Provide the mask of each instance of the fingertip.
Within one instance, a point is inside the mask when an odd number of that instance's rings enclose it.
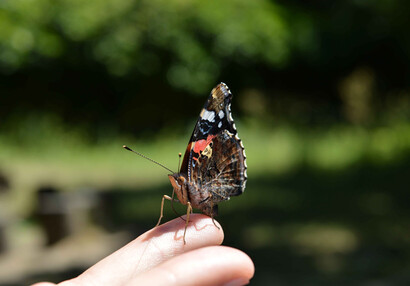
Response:
[[[190,237],[194,240],[198,241],[202,240],[203,242],[207,241],[209,243],[206,245],[221,245],[224,239],[224,233],[222,227],[219,222],[205,215],[201,214],[194,214],[190,216],[190,220],[193,224],[188,224],[187,233],[185,238],[188,245]],[[182,227],[185,228],[185,222]]]
[[[210,246],[184,253],[165,262],[159,265],[155,268],[143,274],[132,281],[134,284],[149,285],[192,285],[195,280],[195,285],[243,285],[248,284],[253,275],[255,270],[253,262],[248,255],[241,251],[230,247],[220,246]]]
[[[243,265],[242,268],[241,274],[244,276],[242,277],[248,279],[249,281],[252,277],[253,278],[255,272],[255,268],[254,264],[252,260],[246,253],[238,249],[230,248],[233,249],[237,252],[235,252],[238,257],[238,261]],[[226,247],[229,248],[231,247]]]
[[[154,228],[146,233],[140,238],[143,240],[162,238],[165,236],[171,236],[170,238],[172,242],[182,246],[194,249],[196,245],[206,246],[222,244],[224,237],[224,233],[220,223],[203,214],[192,214],[190,215],[185,237],[186,244],[184,246],[184,234],[186,222],[186,216],[179,217]],[[168,238],[168,242],[171,243],[169,240]]]

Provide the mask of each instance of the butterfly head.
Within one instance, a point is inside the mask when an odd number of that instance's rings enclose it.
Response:
[[[179,173],[176,173],[168,175],[170,181],[173,187],[174,191],[177,196],[179,201],[183,204],[185,205],[188,201],[188,196],[187,198],[188,190],[188,182],[186,178],[183,174]]]

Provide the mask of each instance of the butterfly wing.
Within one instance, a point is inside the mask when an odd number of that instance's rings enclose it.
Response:
[[[237,196],[243,193],[246,183],[246,167],[244,149],[241,140],[235,136],[224,130],[215,136],[199,157],[197,161],[193,166],[192,179],[192,183],[196,185],[204,193],[208,193],[212,195],[212,200],[214,204],[223,200],[227,200],[232,196]]]
[[[233,196],[241,195],[245,188],[247,178],[246,173],[247,168],[246,163],[246,158],[243,145],[237,134],[236,128],[231,113],[231,103],[232,95],[228,87],[223,82],[212,90],[210,95],[201,112],[188,145],[181,168],[181,173],[186,173],[191,186],[190,195],[191,202],[193,206],[199,208],[206,214],[215,216],[217,212],[217,203],[223,200],[226,200]]]
[[[231,134],[236,135],[237,133],[234,122],[231,115],[231,103],[232,95],[226,84],[221,83],[213,89],[204,106],[199,116],[188,144],[181,167],[180,173],[187,172],[189,180],[191,177],[191,173],[193,160],[199,157],[199,153],[203,150],[212,138],[211,137],[216,135],[223,130],[228,130]]]

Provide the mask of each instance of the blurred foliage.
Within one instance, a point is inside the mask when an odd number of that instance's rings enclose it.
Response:
[[[269,1],[263,0],[249,2],[241,0],[200,2],[196,1],[140,1],[120,0],[86,1],[17,0],[2,2],[1,26],[0,39],[2,46],[1,60],[3,71],[8,72],[37,64],[46,58],[66,57],[73,52],[71,48],[84,44],[85,51],[91,59],[104,65],[112,75],[123,76],[133,70],[143,74],[151,74],[163,69],[172,85],[190,90],[195,93],[207,90],[210,84],[214,84],[221,71],[221,63],[228,59],[243,63],[249,61],[263,61],[272,65],[282,65],[288,60],[289,32],[286,22],[279,6]],[[169,63],[157,54],[167,51]]]
[[[377,124],[386,113],[400,107],[409,96],[410,76],[410,40],[407,36],[410,5],[405,1],[274,1],[263,0],[251,1],[237,0],[215,1],[151,1],[109,0],[97,1],[5,0],[0,2],[0,91],[3,103],[0,107],[0,115],[6,123],[21,118],[35,111],[53,113],[64,121],[76,125],[80,124],[90,132],[104,130],[138,132],[180,125],[185,118],[182,109],[192,118],[197,114],[189,108],[203,101],[194,99],[187,103],[187,96],[198,94],[205,95],[219,81],[225,81],[232,87],[233,92],[251,90],[254,94],[258,93],[270,115],[296,123],[312,123],[337,122],[342,119],[355,124],[368,125]],[[408,109],[404,109],[404,120],[409,118]],[[153,93],[158,100],[154,104],[151,100]],[[162,115],[152,116],[159,109]],[[249,112],[246,107],[238,112]]]

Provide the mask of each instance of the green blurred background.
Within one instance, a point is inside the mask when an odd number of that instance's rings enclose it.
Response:
[[[221,81],[227,83],[233,93],[233,114],[248,157],[248,184],[244,194],[220,205],[220,221],[227,235],[224,244],[242,249],[255,261],[256,273],[251,285],[410,285],[410,279],[410,120],[410,6],[408,1],[392,0],[301,1],[237,0],[221,1],[137,0],[1,0],[0,5],[0,285],[22,285],[41,280],[57,282],[77,275],[100,259],[155,225],[158,218],[161,196],[172,192],[165,170],[121,149],[126,144],[173,169],[177,169],[178,153],[184,151],[199,112],[211,89]],[[176,217],[167,204],[165,221]]]

